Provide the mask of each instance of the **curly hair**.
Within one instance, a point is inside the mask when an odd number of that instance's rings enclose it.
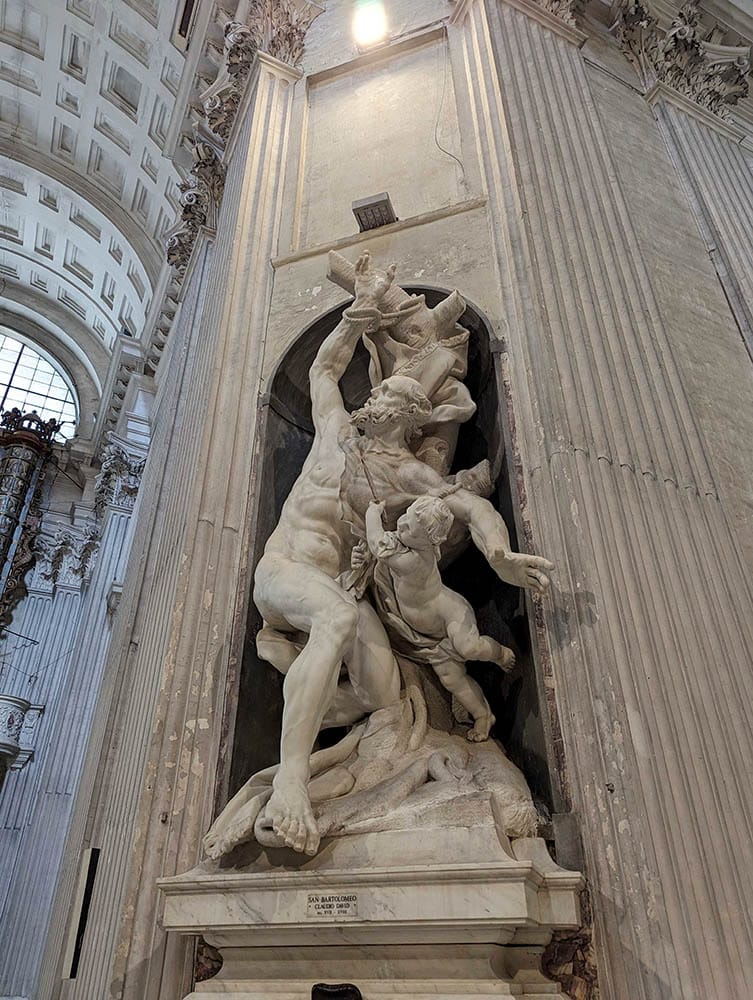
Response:
[[[413,512],[422,528],[426,531],[427,536],[435,546],[441,545],[448,536],[454,520],[454,516],[445,501],[438,497],[422,496],[411,504],[407,512]]]
[[[420,383],[416,380],[408,376],[394,375],[384,381],[401,386],[405,393],[405,406],[403,412],[409,421],[408,436],[414,435],[427,423],[431,416],[433,408]]]

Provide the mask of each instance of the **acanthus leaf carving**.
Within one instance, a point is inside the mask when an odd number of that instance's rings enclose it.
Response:
[[[95,496],[94,507],[96,516],[100,520],[108,506],[114,506],[132,509],[138,492],[146,459],[134,459],[119,445],[110,442],[102,451],[100,471],[95,482]]]
[[[211,89],[203,103],[207,123],[214,134],[224,141],[228,138],[238,111],[257,52],[262,51],[295,68],[303,57],[305,37],[309,27],[321,9],[316,4],[291,0],[254,0],[248,15],[248,24],[230,20],[225,27],[225,66],[224,79]]]
[[[584,3],[580,0],[537,0],[538,4],[544,9],[572,27],[576,27],[579,19],[583,11]]]
[[[181,273],[185,271],[200,229],[214,221],[224,190],[225,168],[214,145],[200,139],[194,144],[194,162],[187,179],[179,184],[181,210],[179,226],[169,237],[166,244],[167,262]]]
[[[101,540],[99,525],[89,523],[79,530],[70,528],[60,528],[54,537],[41,534],[37,537],[35,545],[36,562],[32,588],[37,589],[49,590],[59,586],[78,589],[87,581],[90,574],[92,560]]]
[[[702,25],[697,3],[692,0],[680,9],[668,29],[664,31],[644,0],[623,0],[614,28],[615,34],[623,50],[636,67],[646,89],[660,83],[678,92],[721,119],[729,118],[731,109],[749,92],[750,47],[718,44],[707,40],[712,31]]]

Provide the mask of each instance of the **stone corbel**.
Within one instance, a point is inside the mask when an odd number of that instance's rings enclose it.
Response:
[[[749,92],[750,47],[722,44],[717,40],[721,30],[702,25],[698,4],[692,0],[680,9],[668,29],[664,30],[646,0],[623,0],[618,9],[613,31],[625,54],[635,67],[647,93],[653,93],[658,86],[668,88],[723,121],[728,120],[733,108]]]

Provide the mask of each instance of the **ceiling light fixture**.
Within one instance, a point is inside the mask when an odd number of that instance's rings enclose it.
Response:
[[[386,40],[388,28],[385,8],[381,0],[356,0],[353,22],[353,34],[357,47],[362,51],[378,45]]]

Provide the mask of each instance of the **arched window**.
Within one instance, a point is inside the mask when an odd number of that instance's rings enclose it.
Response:
[[[54,418],[63,425],[57,437],[67,440],[75,434],[78,415],[76,398],[70,380],[53,361],[17,334],[0,329],[0,410],[9,410],[16,407],[25,413],[34,410],[44,419]]]

